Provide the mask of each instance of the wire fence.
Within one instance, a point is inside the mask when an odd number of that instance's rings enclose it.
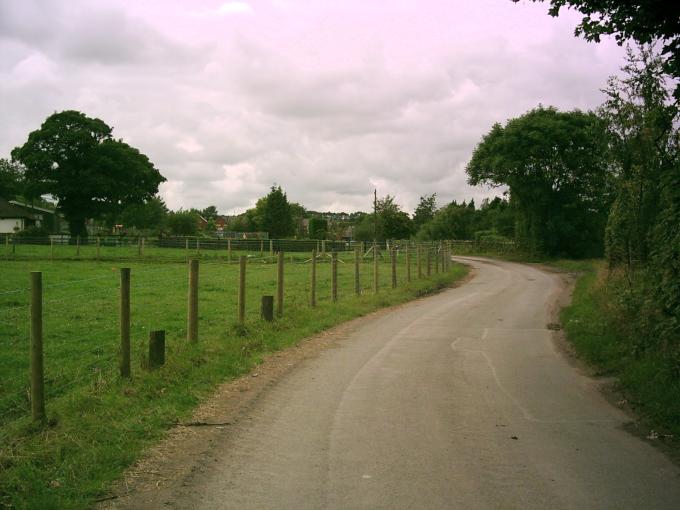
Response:
[[[190,347],[189,334],[192,321],[196,321],[199,342],[223,337],[232,327],[258,324],[263,322],[262,295],[276,296],[278,310],[279,281],[283,282],[281,289],[283,315],[309,312],[310,307],[357,296],[355,282],[359,282],[358,295],[390,291],[393,281],[402,286],[417,278],[449,270],[454,241],[432,243],[392,242],[379,247],[353,243],[351,252],[344,244],[318,243],[304,241],[310,251],[274,251],[275,255],[249,251],[250,244],[224,257],[204,259],[194,252],[188,258],[200,261],[199,277],[193,283],[186,263],[171,262],[151,265],[152,259],[132,262],[129,289],[129,356],[137,370],[149,367],[149,336],[151,331],[164,330],[167,340],[167,359],[184,355]],[[42,264],[40,292],[32,285],[26,285],[29,270],[34,268],[36,259],[16,257],[0,264],[4,277],[0,282],[0,392],[0,442],[6,434],[6,425],[21,419],[44,419],[35,415],[35,398],[43,398],[48,402],[95,393],[118,377],[125,350],[122,343],[124,318],[121,267],[95,263],[88,259],[78,262],[61,259]],[[39,328],[41,368],[34,366],[36,332]],[[198,298],[197,311],[192,318],[190,297],[193,284]],[[244,285],[242,279],[237,259],[245,262]],[[42,384],[41,396],[35,393],[35,384]],[[37,305],[41,308],[40,318],[33,316]],[[273,241],[268,248],[286,247]],[[244,299],[244,314],[240,314],[240,299]],[[281,269],[286,278],[277,278]]]
[[[444,241],[416,242],[409,240],[386,240],[375,243],[350,240],[234,239],[197,237],[166,237],[160,238],[124,236],[90,236],[82,238],[62,235],[32,238],[9,234],[0,234],[0,250],[4,244],[4,256],[5,260],[18,259],[46,259],[53,260],[76,259],[117,260],[141,260],[146,259],[175,261],[197,256],[235,261],[242,253],[250,258],[271,259],[281,250],[289,254],[309,254],[313,249],[322,254],[335,252],[350,253],[358,249],[363,253],[369,252],[371,246],[377,246],[382,252],[417,245],[435,246]],[[462,254],[495,252],[508,253],[516,250],[516,243],[478,240],[456,240],[448,242],[454,251]]]

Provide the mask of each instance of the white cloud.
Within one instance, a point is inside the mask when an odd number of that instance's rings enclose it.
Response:
[[[258,16],[215,15],[254,12],[249,2],[201,0],[190,5],[181,1],[83,0],[5,0],[0,3],[0,157],[4,157],[52,112],[73,108],[98,117],[115,128],[114,134],[146,153],[168,180],[160,191],[172,208],[217,206],[222,212],[240,210],[253,204],[275,182],[283,186],[290,199],[313,209],[370,210],[373,188],[396,196],[401,205],[412,210],[421,195],[437,192],[441,206],[453,198],[480,200],[494,191],[467,186],[464,167],[478,141],[494,122],[517,116],[540,103],[566,109],[595,107],[602,99],[599,89],[622,62],[622,51],[611,43],[590,44],[571,36],[577,19],[567,13],[556,19],[547,16],[544,5],[503,0],[456,1],[450,0],[407,0],[390,4],[353,1],[253,2]]]
[[[217,9],[217,13],[222,15],[239,14],[252,12],[252,7],[248,3],[240,1],[230,1],[223,4]]]

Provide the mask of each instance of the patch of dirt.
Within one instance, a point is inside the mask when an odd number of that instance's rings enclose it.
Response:
[[[245,375],[220,385],[209,398],[197,407],[190,420],[175,426],[168,431],[165,438],[148,452],[123,474],[122,478],[112,489],[110,495],[99,500],[95,509],[134,509],[157,508],[164,505],[171,489],[176,489],[193,473],[200,470],[210,455],[212,447],[230,427],[247,417],[249,411],[263,394],[306,360],[317,357],[323,350],[337,346],[353,332],[367,322],[428,296],[424,296],[402,304],[378,310],[334,327],[301,341],[297,345],[265,356],[262,362]],[[474,271],[470,267],[468,275],[439,291],[443,291],[465,284],[475,277]]]

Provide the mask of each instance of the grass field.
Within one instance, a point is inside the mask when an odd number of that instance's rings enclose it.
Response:
[[[380,292],[372,294],[373,263],[369,258],[361,265],[362,297],[354,296],[354,253],[340,253],[338,303],[330,302],[330,263],[318,263],[317,308],[309,307],[309,254],[295,253],[292,261],[286,256],[284,318],[264,324],[259,317],[260,296],[275,293],[276,265],[253,257],[247,268],[246,322],[243,326],[237,324],[237,295],[238,265],[219,257],[201,255],[199,284],[199,342],[194,345],[186,343],[188,268],[179,249],[175,261],[152,259],[150,254],[142,260],[116,261],[53,261],[43,258],[0,261],[0,482],[0,505],[12,508],[85,508],[104,494],[112,481],[173,424],[189,416],[193,407],[219,383],[248,371],[265,353],[281,349],[323,329],[378,308],[402,302],[445,286],[465,274],[464,267],[455,265],[450,272],[418,280],[415,259],[411,269],[413,281],[407,285],[403,252],[398,263],[398,289],[391,289],[389,258],[380,262]],[[48,424],[40,426],[32,423],[29,416],[28,291],[29,271],[43,271],[45,370]],[[118,317],[119,267],[132,267],[132,308],[133,378],[128,381],[118,377]],[[150,329],[166,330],[166,366],[152,373],[141,369]]]

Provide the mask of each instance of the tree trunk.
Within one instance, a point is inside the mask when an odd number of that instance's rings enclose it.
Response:
[[[85,218],[69,218],[68,222],[69,224],[69,230],[71,237],[75,239],[78,235],[81,239],[87,237],[88,233],[86,227],[86,222]]]

